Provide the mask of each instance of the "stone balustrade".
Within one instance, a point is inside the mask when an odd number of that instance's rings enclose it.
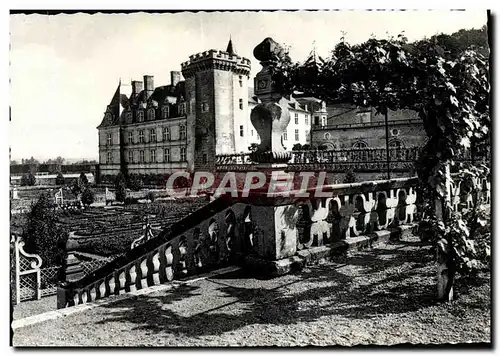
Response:
[[[304,191],[294,191],[272,196],[260,191],[246,197],[234,198],[223,195],[177,223],[169,230],[77,281],[60,285],[58,295],[58,308],[67,307],[160,284],[231,264],[238,264],[273,275],[286,273],[305,264],[316,254],[322,259],[361,241],[367,246],[391,238],[398,238],[407,227],[412,227],[419,218],[416,187],[418,178],[401,178],[397,179],[348,184],[327,185],[320,187],[320,197],[317,188],[309,188]],[[490,185],[487,180],[477,181],[480,190],[475,194],[458,183],[452,186],[451,193],[453,205],[466,204],[470,206],[476,198],[490,203]]]
[[[271,264],[307,248],[341,240],[383,229],[395,224],[405,224],[413,222],[416,212],[416,194],[414,189],[416,178],[353,184],[347,184],[323,187],[323,192],[329,192],[331,198],[304,198],[297,192],[287,195],[270,197],[261,192],[245,198],[233,199],[228,196],[220,197],[174,225],[170,231],[165,231],[158,237],[139,246],[80,280],[61,286],[58,301],[59,308],[74,305],[171,281],[175,278],[181,278],[200,273],[208,269],[241,262],[247,256],[253,256],[253,260],[259,259]]]

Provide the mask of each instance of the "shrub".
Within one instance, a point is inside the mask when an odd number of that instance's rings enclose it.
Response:
[[[36,180],[35,176],[31,173],[27,173],[29,174],[24,174],[21,178],[21,186],[33,186],[36,184]]]
[[[57,176],[55,181],[56,185],[60,186],[65,184],[65,179],[62,173],[60,171]]]
[[[81,199],[82,203],[86,206],[90,206],[95,201],[95,197],[94,192],[89,188],[87,188],[83,191]]]
[[[126,183],[125,178],[121,172],[116,176],[115,184],[115,188],[116,200],[120,202],[124,202],[126,197]]]
[[[156,193],[153,191],[148,191],[146,195],[146,199],[151,200],[149,201],[154,202],[156,198]]]
[[[124,204],[128,205],[137,204],[138,204],[138,199],[133,197],[125,197],[124,202]]]
[[[78,185],[81,191],[83,192],[88,185],[88,180],[85,174],[82,172],[79,177],[78,181]]]
[[[344,183],[355,183],[357,179],[356,175],[353,169],[351,167],[346,173],[344,179]]]
[[[144,185],[144,183],[140,176],[136,174],[131,174],[130,176],[129,174],[128,187],[129,188],[134,191],[138,191],[142,189]]]
[[[26,243],[26,251],[29,253],[36,253],[42,258],[44,267],[49,266],[58,265],[63,262],[65,255],[65,244],[67,240],[68,234],[65,228],[59,225],[52,197],[47,193],[43,193],[36,202],[32,205],[31,210],[28,214],[26,228],[24,232],[24,239]]]

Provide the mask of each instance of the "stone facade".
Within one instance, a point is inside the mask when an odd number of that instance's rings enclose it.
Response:
[[[376,114],[374,109],[361,109],[351,105],[342,104],[332,105],[327,107],[328,114],[328,118],[327,122],[316,125],[313,122],[312,133],[312,140],[316,146],[324,146],[328,149],[373,148],[386,148],[386,140],[385,119],[383,115]],[[389,111],[388,116],[389,138],[389,145],[391,148],[420,147],[424,144],[426,137],[422,122],[418,117],[416,112],[408,110],[399,110],[397,111]]]

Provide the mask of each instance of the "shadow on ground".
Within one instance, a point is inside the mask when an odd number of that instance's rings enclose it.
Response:
[[[303,321],[313,321],[325,316],[335,315],[347,318],[366,319],[389,314],[397,314],[415,311],[434,305],[435,285],[435,266],[428,246],[416,246],[412,243],[398,242],[393,244],[357,253],[340,261],[311,266],[298,273],[268,281],[260,281],[241,271],[213,277],[202,286],[184,285],[162,295],[145,295],[134,298],[133,302],[126,300],[106,305],[108,317],[97,323],[121,322],[134,324],[135,330],[188,335],[192,336],[215,335],[253,324],[291,324]],[[193,306],[191,310],[174,311],[174,304],[179,302]],[[267,288],[261,287],[259,283],[267,283]]]

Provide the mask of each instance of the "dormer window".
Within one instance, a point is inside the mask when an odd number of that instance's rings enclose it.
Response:
[[[143,122],[144,120],[144,112],[142,110],[138,110],[137,113],[137,121],[139,122]]]
[[[169,109],[168,105],[167,105],[162,108],[162,118],[165,119],[169,117]]]
[[[185,114],[185,103],[181,103],[180,105],[179,103],[179,116],[184,116]]]
[[[151,109],[149,109],[147,113],[147,117],[148,121],[152,121],[155,120],[155,111],[152,107]]]
[[[106,112],[105,115],[105,120],[107,123],[111,123],[112,121],[112,114],[110,112]]]
[[[131,123],[132,121],[132,113],[130,111],[126,111],[125,114],[125,120],[127,123]]]

